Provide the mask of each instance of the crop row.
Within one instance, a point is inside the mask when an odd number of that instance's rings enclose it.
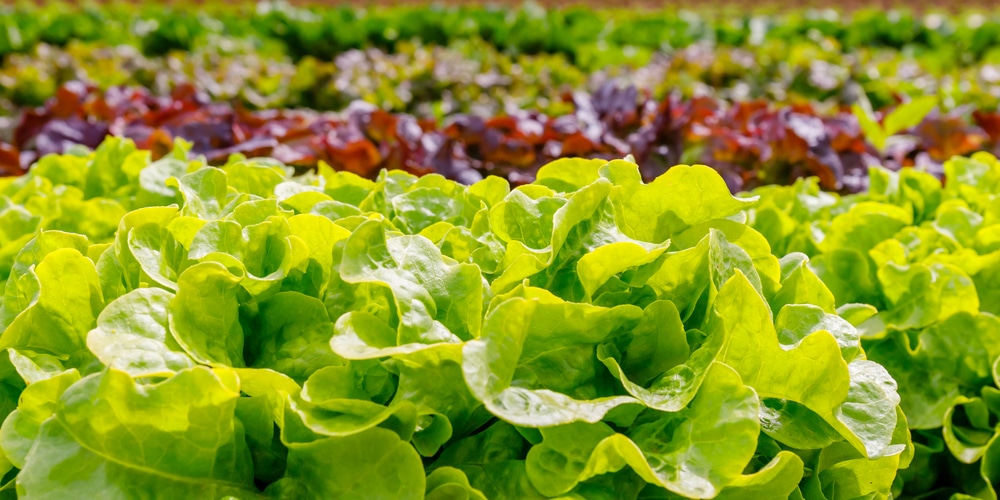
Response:
[[[63,87],[44,109],[29,110],[0,135],[0,166],[7,175],[17,175],[43,155],[68,151],[77,145],[96,147],[108,134],[131,138],[159,158],[170,150],[176,137],[192,141],[193,154],[204,155],[210,164],[225,164],[231,155],[268,156],[301,169],[315,168],[320,162],[373,179],[380,169],[399,169],[418,174],[435,173],[469,184],[489,175],[503,176],[516,185],[532,181],[540,166],[562,157],[619,158],[632,153],[643,167],[642,174],[649,181],[677,163],[702,163],[717,169],[734,192],[772,183],[787,184],[801,177],[818,176],[824,189],[847,192],[865,190],[869,166],[884,165],[893,169],[913,165],[940,177],[943,162],[952,156],[996,149],[1000,143],[1000,113],[982,110],[969,115],[960,110],[944,113],[934,110],[935,99],[927,97],[875,114],[846,111],[820,112],[807,105],[775,106],[760,100],[731,104],[711,98],[682,99],[674,95],[658,101],[642,95],[634,88],[605,84],[592,94],[573,93],[561,104],[572,111],[551,117],[536,111],[510,109],[508,115],[491,118],[457,114],[441,122],[386,112],[359,101],[340,114],[296,110],[249,111],[223,103],[215,103],[189,86],[178,88],[171,97],[157,97],[141,89],[116,87],[104,92],[75,82]]]
[[[948,55],[903,56],[900,52],[862,49],[846,56],[826,50],[820,42],[777,43],[756,47],[731,48],[696,45],[668,53],[638,55],[629,60],[608,56],[600,71],[589,74],[559,55],[515,56],[505,54],[480,41],[466,41],[446,47],[402,46],[393,55],[376,49],[345,52],[327,63],[311,57],[295,62],[283,56],[269,55],[245,43],[220,44],[193,51],[148,57],[127,46],[107,47],[74,43],[64,48],[41,46],[30,54],[9,55],[0,65],[0,114],[14,115],[21,106],[39,106],[54,95],[59,86],[78,79],[105,88],[118,85],[137,85],[166,95],[179,85],[190,84],[217,100],[235,101],[249,108],[305,107],[325,111],[339,111],[355,100],[365,100],[385,110],[439,118],[458,112],[494,116],[511,106],[559,113],[562,93],[594,90],[607,81],[625,81],[658,98],[674,91],[685,97],[708,95],[728,100],[767,99],[777,103],[813,102],[828,105],[852,105],[865,96],[878,108],[894,104],[899,96],[937,95],[948,109],[968,104],[995,108],[1000,100],[1000,66],[987,63],[961,67]]]
[[[874,499],[996,495],[1000,393],[1000,161],[985,153],[944,162],[947,185],[923,171],[871,168],[868,192],[844,197],[822,191],[816,178],[733,196],[719,173],[703,166],[674,166],[648,184],[632,161],[560,160],[540,168],[533,183],[515,187],[494,176],[466,186],[437,176],[382,171],[373,181],[325,167],[298,176],[277,160],[233,158],[216,169],[189,158],[191,145],[180,140],[158,160],[129,141],[112,137],[93,151],[45,156],[25,176],[0,179],[0,345],[2,356],[0,450],[6,490],[22,496],[83,495],[165,498],[589,498]]]
[[[42,45],[29,53],[8,55],[0,66],[0,115],[14,115],[20,107],[42,105],[64,84],[78,79],[106,89],[118,85],[143,86],[159,94],[168,94],[179,85],[191,84],[216,100],[232,100],[250,108],[304,107],[337,112],[356,100],[365,100],[387,111],[404,112],[423,118],[462,113],[493,116],[512,106],[559,114],[562,94],[573,91],[593,91],[607,81],[624,81],[657,98],[676,92],[685,97],[711,96],[727,100],[766,99],[779,104],[809,102],[830,106],[853,104],[864,96],[877,108],[894,105],[901,96],[937,95],[947,110],[964,105],[995,109],[1000,101],[1000,66],[986,61],[972,65],[962,65],[957,58],[944,54],[905,55],[895,50],[861,49],[846,55],[828,49],[827,42],[804,39],[791,43],[775,42],[749,47],[723,47],[700,44],[662,53],[636,53],[629,57],[593,54],[601,71],[588,72],[559,55],[508,55],[481,41],[464,41],[445,46],[399,45],[393,54],[378,49],[352,50],[327,61],[309,57],[296,62],[242,41],[221,39],[206,47],[164,56],[145,56],[133,47],[73,43],[64,48]]]
[[[497,7],[405,7],[361,9],[352,7],[297,8],[277,1],[238,6],[227,3],[200,5],[196,16],[186,8],[149,4],[81,8],[57,3],[5,9],[0,19],[0,55],[31,50],[38,43],[64,45],[74,40],[103,42],[109,45],[127,44],[140,48],[146,55],[161,55],[173,50],[190,50],[212,42],[212,36],[220,35],[255,39],[261,45],[283,51],[295,59],[311,56],[327,60],[346,50],[373,47],[393,50],[398,42],[416,40],[426,44],[445,45],[456,40],[480,38],[505,51],[520,53],[560,53],[575,61],[596,46],[607,46],[619,53],[624,49],[656,50],[683,47],[706,41],[721,45],[742,46],[774,41],[787,42],[817,36],[828,38],[836,44],[835,50],[852,51],[863,46],[947,52],[969,63],[993,54],[1000,39],[1000,18],[977,14],[964,16],[916,15],[897,11],[888,16],[883,10],[864,10],[843,17],[831,11],[798,11],[776,15],[750,15],[728,12],[702,16],[686,11],[598,10],[579,8],[546,10],[531,4],[519,8]]]

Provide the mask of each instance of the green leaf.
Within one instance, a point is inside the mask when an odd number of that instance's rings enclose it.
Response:
[[[633,337],[625,350],[627,354],[622,364],[622,370],[642,385],[656,378],[688,360],[690,355],[690,347],[687,341],[685,329],[675,305],[669,301],[654,301],[643,310],[643,319],[632,331]]]
[[[424,497],[426,481],[422,464],[415,450],[393,432],[379,428],[373,428],[364,432],[344,437],[328,438],[305,444],[297,444],[289,447],[286,477],[275,484],[277,490],[294,487],[289,483],[299,484],[298,494],[316,498],[375,498],[420,499]]]
[[[424,422],[423,427],[413,439],[421,454],[430,455],[454,436],[465,435],[479,427],[492,417],[472,394],[462,378],[462,346],[448,344],[397,357],[399,374],[398,386],[391,404],[407,403],[416,405]]]
[[[116,241],[115,249],[119,259],[128,274],[127,278],[132,286],[137,286],[144,282],[151,282],[170,290],[176,290],[176,280],[182,263],[186,258],[184,249],[179,246],[172,227],[181,232],[183,222],[175,218],[178,211],[172,207],[151,207],[131,212],[119,227],[119,235],[126,236],[125,241]]]
[[[636,165],[628,162],[612,162],[602,168],[602,176],[610,179],[615,186],[610,196],[623,231],[629,236],[638,240],[656,243],[662,243],[674,233],[703,222],[732,216],[756,204],[756,198],[739,198],[733,197],[721,176],[711,168],[701,165],[690,166],[680,165],[673,167],[649,184],[642,184]]]
[[[265,397],[239,398],[235,412],[235,416],[244,427],[246,440],[251,455],[255,484],[270,484],[283,477],[286,469],[287,447],[280,441],[280,433],[276,431],[275,423],[272,417],[273,411],[270,401]]]
[[[291,234],[301,239],[309,249],[308,262],[301,276],[290,274],[290,279],[296,279],[302,283],[300,290],[304,293],[321,297],[329,283],[334,264],[333,259],[333,249],[337,243],[346,239],[351,235],[349,231],[333,223],[329,219],[316,215],[303,214],[292,216],[288,221]]]
[[[478,490],[471,486],[464,472],[459,469],[448,467],[441,467],[429,474],[426,479],[426,500],[451,500],[455,499],[466,500],[486,500],[485,496]]]
[[[826,251],[854,249],[865,254],[873,248],[880,242],[893,237],[899,230],[913,223],[913,213],[896,206],[882,203],[870,202],[862,202],[851,206],[849,210],[833,219],[827,232],[826,237],[821,243],[821,249]]]
[[[882,366],[872,361],[864,360],[856,360],[847,365],[850,372],[851,380],[847,398],[837,413],[837,419],[863,442],[865,449],[865,455],[871,459],[896,455],[903,451],[904,445],[892,445],[893,431],[897,425],[895,408],[900,404],[900,397],[897,391],[897,384]]]
[[[62,359],[56,356],[28,351],[21,351],[14,349],[8,349],[7,352],[11,367],[23,380],[25,384],[31,384],[48,379],[67,371]]]
[[[88,163],[85,193],[87,198],[113,194],[116,189],[127,184],[128,180],[125,173],[121,168],[126,158],[137,149],[132,139],[113,137],[104,141],[97,149],[93,157]]]
[[[245,193],[264,198],[275,195],[275,187],[283,181],[286,175],[283,168],[254,162],[241,161],[229,164],[222,168],[226,175],[227,184],[240,193]]]
[[[223,265],[213,262],[204,262],[186,269],[178,279],[178,292],[168,305],[170,332],[184,351],[199,363],[240,367],[245,366],[243,357],[244,333],[239,321],[239,303],[237,295],[242,276],[235,276]]]
[[[830,314],[837,313],[836,306],[836,300],[833,294],[808,266],[808,257],[800,253],[792,253],[785,256],[780,260],[781,272],[780,289],[770,302],[771,310],[780,311],[784,305],[792,304],[811,304]]]
[[[669,300],[674,303],[685,323],[692,327],[701,326],[699,322],[704,314],[704,297],[711,294],[712,288],[709,247],[710,243],[709,238],[703,238],[696,246],[675,252],[668,252],[664,257],[662,263],[655,273],[643,283],[648,286],[655,292],[658,299]]]
[[[636,243],[625,241],[621,241],[608,244],[597,248],[581,257],[577,263],[577,272],[586,297],[592,297],[595,291],[612,277],[619,274],[628,269],[651,263],[659,257],[666,250],[666,246],[650,249]]]
[[[86,378],[68,388],[59,399],[54,416],[43,424],[18,476],[17,485],[19,495],[54,498],[70,490],[86,495],[126,497],[150,490],[168,496],[254,496],[251,459],[245,444],[242,430],[234,418],[238,390],[232,373],[215,373],[202,367],[183,371],[159,384],[147,386],[137,385],[127,373],[110,370]]]
[[[914,98],[910,101],[900,105],[885,117],[884,123],[884,127],[886,135],[894,135],[901,131],[918,125],[931,110],[937,106],[937,96],[933,95],[925,95]]]
[[[167,376],[194,365],[192,360],[169,333],[168,318],[168,307],[175,294],[154,288],[143,288],[128,293],[110,303],[101,313],[97,321],[97,327],[87,335],[87,346],[101,362],[112,368],[126,372],[134,377]]]
[[[943,434],[945,443],[952,454],[959,461],[966,464],[972,464],[982,458],[995,434],[994,430],[990,425],[990,414],[986,404],[980,398],[974,398],[968,401],[949,408],[944,417]],[[966,425],[961,424],[962,420],[967,421]]]
[[[835,338],[829,332],[819,331],[806,336],[794,349],[786,350],[781,347],[767,307],[750,283],[740,272],[723,287],[717,298],[713,320],[712,335],[723,335],[726,341],[717,359],[734,368],[762,398],[778,398],[797,402],[814,412],[835,429],[853,446],[860,450],[867,449],[861,438],[836,417],[840,406],[847,400],[851,382],[849,369],[841,354]]]
[[[257,317],[252,321],[251,334],[245,337],[244,352],[249,366],[256,368],[270,368],[285,374],[298,381],[304,381],[315,371],[325,366],[341,364],[343,359],[332,352],[329,342],[334,332],[334,324],[330,321],[324,304],[317,299],[295,292],[281,292],[260,303]]]
[[[18,404],[18,409],[7,416],[0,431],[0,448],[7,459],[15,466],[24,469],[30,451],[39,437],[41,426],[55,414],[59,399],[68,388],[81,379],[80,374],[74,369],[32,383],[22,392]]]
[[[600,175],[598,170],[608,162],[599,159],[589,160],[574,158],[562,158],[549,163],[540,168],[536,175],[536,183],[550,188],[558,192],[570,192],[578,190],[596,181]]]
[[[544,441],[529,452],[526,463],[529,478],[539,491],[551,497],[568,492],[576,483],[597,475],[618,470],[627,464],[648,482],[659,485],[681,495],[698,498],[713,497],[725,486],[740,476],[753,454],[759,431],[757,420],[758,402],[754,391],[743,385],[734,371],[716,363],[709,370],[703,389],[687,409],[674,413],[651,412],[643,415],[627,436],[617,434],[604,424],[573,424],[541,430]]]
[[[178,195],[178,190],[168,185],[168,179],[183,176],[187,170],[187,162],[177,158],[165,157],[146,165],[138,174],[138,182],[139,188],[136,198],[136,206],[163,206],[171,204],[177,201]]]
[[[771,398],[764,398],[761,403],[761,411],[760,418],[762,431],[775,440],[795,449],[822,449],[843,439],[839,432],[830,425],[819,415],[800,403],[793,401]]]
[[[5,329],[10,326],[11,322],[32,303],[34,296],[38,291],[37,274],[33,268],[39,264],[48,254],[61,249],[74,249],[82,254],[86,252],[89,244],[88,238],[80,235],[55,231],[41,231],[37,236],[25,243],[24,247],[19,249],[11,265],[10,272],[5,284],[4,299],[0,305],[0,325]]]
[[[407,441],[412,437],[417,425],[418,416],[415,406],[408,404],[404,404],[388,407],[363,399],[365,394],[345,392],[342,382],[324,391],[312,396],[303,388],[303,402],[291,402],[283,423],[283,442],[289,446],[315,442],[327,436],[338,437],[352,436],[376,428],[389,429]],[[328,371],[317,372],[315,381],[327,381],[334,377],[347,378],[342,376],[344,369],[336,370],[341,367],[328,367]]]
[[[19,278],[17,285],[23,294],[19,298],[26,306],[22,312],[16,316],[0,337],[0,348],[12,347],[40,351],[62,356],[70,356],[85,348],[86,333],[96,324],[96,318],[103,306],[103,299],[99,280],[94,263],[73,248],[63,248],[54,251],[45,256],[34,270]]]
[[[889,135],[877,121],[870,108],[866,109],[858,104],[854,104],[851,109],[860,126],[861,130],[864,135],[875,147],[880,152],[884,150],[887,139]]]
[[[833,500],[864,498],[888,498],[899,463],[899,455],[888,456],[873,460],[855,457],[856,450],[851,449],[845,442],[825,449],[820,453],[815,475],[811,480],[816,482],[826,498]]]
[[[992,361],[1000,357],[997,347],[1000,343],[1000,320],[991,315],[958,313],[935,325],[920,332],[915,346],[911,346],[908,336],[905,332],[893,332],[885,339],[871,345],[867,350],[869,359],[882,364],[899,386],[900,404],[908,418],[910,429],[933,429],[941,426],[948,409],[974,395],[967,392],[967,387],[977,387],[992,379]],[[975,332],[975,335],[955,335],[951,332]]]
[[[818,331],[825,331],[834,336],[840,348],[842,357],[849,363],[862,355],[861,342],[861,336],[855,327],[839,316],[825,313],[821,308],[808,304],[794,304],[783,307],[779,312],[775,321],[775,327],[778,332],[778,338],[782,345],[788,347],[795,347],[805,338]]]
[[[289,397],[299,397],[302,388],[293,380],[284,375],[269,369],[237,368],[233,370],[239,379],[241,392],[252,398],[266,400],[272,415],[273,423],[279,426],[283,426],[285,421],[285,408]]]
[[[899,329],[921,328],[929,326],[956,313],[965,312],[975,314],[979,309],[979,301],[974,284],[968,276],[958,268],[945,264],[899,266],[888,264],[879,269],[878,275],[888,307],[861,325],[860,329],[865,336],[875,336],[889,326]]]
[[[184,200],[182,214],[209,220],[213,220],[221,218],[235,207],[242,198],[238,196],[237,191],[228,185],[227,176],[225,172],[219,169],[211,168],[203,168],[179,178],[172,178],[168,180],[168,186],[175,187],[179,190]]]
[[[347,241],[341,268],[342,279],[351,284],[373,284],[385,287],[392,291],[398,323],[395,345],[455,342],[478,335],[480,330],[485,283],[477,267],[469,264],[450,264],[444,261],[437,247],[429,240],[420,236],[402,236],[388,237],[384,224],[370,220],[358,227]],[[354,338],[346,331],[342,336],[339,332],[333,339],[334,351],[346,357],[356,357],[345,343]]]
[[[789,451],[782,451],[763,468],[751,474],[742,475],[738,477],[719,493],[716,499],[763,500],[777,496],[784,498],[791,494],[803,477],[803,464],[801,458]]]
[[[481,338],[466,343],[463,349],[463,373],[471,391],[492,413],[511,423],[528,427],[544,427],[575,422],[597,422],[617,406],[637,403],[634,398],[600,393],[594,384],[598,366],[594,361],[597,345],[606,342],[636,326],[641,318],[641,311],[633,306],[608,308],[564,302],[552,296],[531,299],[511,298],[493,307],[487,316]]]
[[[436,175],[423,176],[406,192],[393,197],[391,201],[393,215],[392,222],[407,233],[417,233],[434,223],[441,221],[464,225],[468,225],[475,213],[479,208],[479,204],[468,199],[465,187]]]
[[[434,463],[435,470],[441,467],[452,467],[462,470],[468,478],[471,485],[481,491],[487,498],[508,500],[523,499],[541,499],[546,498],[533,487],[526,471],[526,465],[523,457],[528,450],[527,443],[513,426],[503,422],[496,422],[477,434],[458,441],[445,449]]]

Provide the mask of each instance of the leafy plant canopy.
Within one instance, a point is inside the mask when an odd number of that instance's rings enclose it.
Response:
[[[986,342],[995,321],[991,255],[996,185],[970,172],[997,169],[995,160],[955,160],[947,189],[918,175],[879,173],[875,200],[833,199],[810,184],[734,197],[717,171],[703,166],[676,166],[647,184],[632,161],[560,159],[541,168],[534,182],[514,188],[496,176],[465,186],[438,176],[384,171],[373,181],[327,168],[297,176],[278,161],[234,156],[218,169],[187,158],[189,144],[179,142],[158,161],[126,139],[111,138],[93,152],[44,156],[25,176],[0,180],[0,261],[4,292],[0,313],[3,489],[25,497],[61,495],[244,498],[885,498],[932,481],[918,457],[954,456],[959,463],[983,463],[980,488],[990,488],[993,392],[993,351],[955,359]],[[954,240],[952,253],[927,255],[906,231]],[[933,367],[955,370],[929,384],[919,370]],[[852,295],[838,278],[867,285]],[[898,340],[919,330],[920,347]],[[856,261],[830,260],[836,252],[850,252]],[[820,228],[803,238],[797,224]],[[965,341],[945,334],[966,327]]]

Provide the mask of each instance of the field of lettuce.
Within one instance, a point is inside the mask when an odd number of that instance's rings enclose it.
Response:
[[[672,499],[796,500],[999,499],[1000,470],[1000,12],[817,11],[751,13],[504,6],[296,7],[281,3],[201,5],[194,11],[143,3],[78,7],[67,4],[0,7],[0,498],[217,499],[639,500]]]

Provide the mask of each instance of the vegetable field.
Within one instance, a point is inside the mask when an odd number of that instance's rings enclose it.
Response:
[[[198,6],[196,11],[141,4],[0,6],[0,498],[233,499],[708,499],[788,500],[998,499],[1000,475],[1000,13],[875,11],[693,12],[677,10],[405,5],[375,9],[274,3]]]

